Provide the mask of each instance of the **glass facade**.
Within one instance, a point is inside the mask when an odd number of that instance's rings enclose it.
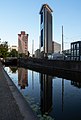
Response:
[[[76,60],[77,61],[81,60],[80,58],[81,54],[81,41],[79,41],[71,43],[71,60]]]
[[[43,11],[41,14],[41,25],[43,22]]]
[[[74,56],[76,56],[76,50],[74,50]]]
[[[52,12],[53,12],[50,7],[46,4],[43,4],[41,9],[40,12],[40,50],[42,54],[43,52],[43,57],[47,56],[49,53],[52,53]]]
[[[79,49],[79,43],[77,43],[77,49]]]
[[[77,50],[77,56],[79,56],[79,50]]]
[[[43,28],[41,31],[41,47],[43,47]]]
[[[73,49],[73,43],[71,46],[71,49]]]
[[[72,49],[71,54],[73,57],[73,51]]]

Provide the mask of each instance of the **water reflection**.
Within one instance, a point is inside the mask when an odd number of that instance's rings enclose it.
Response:
[[[16,67],[8,67],[10,68],[10,72],[15,73],[16,73],[18,68]]]
[[[81,88],[81,82],[77,81],[79,82],[73,81],[71,81],[71,85],[75,86],[76,87]]]
[[[40,84],[41,91],[40,89],[41,95],[40,93],[41,97],[41,110],[42,114],[43,114],[47,113],[45,114],[49,113],[50,109],[51,111],[52,105],[52,77],[44,74],[40,74],[40,82],[41,86]]]
[[[74,75],[72,75],[70,76],[68,72],[68,77],[65,73],[64,76],[62,73],[63,78],[62,79],[60,75],[60,77],[50,76],[46,74],[38,73],[34,71],[29,70],[22,68],[18,68],[17,70],[17,67],[15,68],[10,67],[9,72],[9,73],[11,72],[12,74],[12,76],[14,71],[16,75],[18,74],[17,78],[16,76],[16,81],[18,82],[15,82],[17,86],[20,90],[21,92],[25,97],[31,106],[34,111],[36,112],[40,119],[47,120],[49,118],[51,120],[53,117],[56,120],[81,120],[81,114],[80,116],[81,110],[81,82],[80,80],[81,76],[78,76],[74,77]],[[12,73],[11,70],[13,71]],[[69,79],[64,79],[67,78]]]
[[[27,70],[23,68],[18,68],[18,85],[19,85],[21,89],[25,89],[26,86],[28,86],[28,70]]]
[[[34,72],[32,70],[32,89],[34,89]]]
[[[62,111],[63,113],[64,103],[64,79],[62,77]]]

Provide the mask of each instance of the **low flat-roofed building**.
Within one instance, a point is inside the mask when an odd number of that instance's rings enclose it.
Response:
[[[58,43],[54,41],[52,41],[52,49],[53,53],[60,53],[61,51],[61,44]]]
[[[66,49],[68,50],[63,50],[63,54],[64,54],[66,60],[70,60],[71,58],[71,49]]]
[[[18,51],[18,47],[15,45],[10,46],[9,44],[8,48],[8,52],[9,52],[13,49],[16,49],[14,50]]]
[[[40,58],[40,49],[37,49],[35,52],[35,56],[36,58]]]
[[[17,51],[18,51],[18,47],[16,45],[12,45],[11,48],[11,50],[14,49]]]

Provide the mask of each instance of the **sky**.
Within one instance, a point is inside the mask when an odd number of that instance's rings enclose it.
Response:
[[[61,36],[62,32],[62,26],[63,24],[64,32],[63,30],[64,36],[64,49],[69,49],[70,47],[70,43],[79,40],[77,41],[81,40],[81,0],[0,0],[0,34],[1,42],[6,41],[8,41],[8,44],[11,45],[18,45],[18,35],[21,31],[25,31],[27,35],[28,34],[29,34],[28,43],[28,49],[30,52],[31,54],[32,48],[32,41],[34,41],[34,50],[38,49],[39,47],[40,26],[40,17],[39,12],[41,8],[42,5],[46,3],[52,8],[53,12],[52,14],[53,18],[53,41],[57,42],[61,44],[62,38]]]

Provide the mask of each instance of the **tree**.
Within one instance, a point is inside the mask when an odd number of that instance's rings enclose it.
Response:
[[[18,68],[16,67],[10,67],[10,71],[11,69],[12,73],[16,73],[16,72]]]
[[[0,57],[6,58],[8,54],[8,42],[4,41],[6,42],[1,43],[0,46]]]
[[[17,49],[12,49],[10,53],[9,52],[9,57],[18,57],[18,51],[15,50]]]

